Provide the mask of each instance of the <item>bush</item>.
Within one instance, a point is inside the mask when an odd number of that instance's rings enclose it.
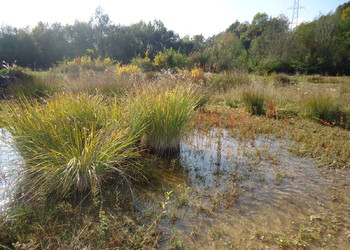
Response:
[[[108,58],[103,58],[99,57],[95,59],[92,59],[91,56],[86,55],[81,57],[77,57],[70,61],[65,60],[61,62],[58,63],[53,70],[53,71],[61,73],[67,73],[74,76],[79,76],[80,71],[85,70],[99,71],[100,72],[104,71],[109,67],[113,66],[116,62],[112,59],[107,57]]]
[[[192,69],[190,73],[190,76],[193,81],[198,82],[204,82],[205,78],[204,71],[200,68],[197,67],[197,68]]]
[[[125,76],[140,72],[140,68],[139,70],[138,66],[130,64],[129,65],[125,65],[117,64],[116,68],[116,72],[118,76]]]
[[[158,70],[163,69],[185,68],[188,68],[192,66],[192,58],[191,58],[186,55],[174,50],[175,49],[172,48],[168,49],[164,49],[163,52],[158,52],[154,59],[154,65]]]
[[[295,71],[290,62],[291,61],[287,59],[271,58],[267,58],[269,59],[262,60],[258,66],[257,65],[257,70],[260,71],[262,71],[268,73],[277,72],[290,73],[294,73]]]
[[[131,160],[138,154],[134,144],[137,138],[129,133],[129,129],[122,125],[121,118],[122,112],[119,107],[106,105],[108,104],[101,95],[97,94],[93,96],[83,93],[78,94],[59,94],[47,100],[36,101],[32,102],[25,98],[17,101],[8,102],[4,110],[8,112],[1,117],[1,125],[6,127],[13,137],[15,146],[24,160],[25,165],[21,173],[19,186],[27,198],[49,197],[54,194],[61,198],[69,198],[70,194],[95,191],[100,192],[105,181],[115,176],[122,177],[136,169]]]
[[[146,51],[146,55],[145,58],[142,58],[139,54],[139,56],[133,58],[131,62],[131,64],[136,66],[141,69],[141,71],[145,73],[145,72],[149,72],[153,71],[155,67],[154,66],[151,60],[148,55],[150,54],[148,53],[150,52]]]

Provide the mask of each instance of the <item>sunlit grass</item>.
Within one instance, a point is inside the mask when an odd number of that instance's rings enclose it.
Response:
[[[152,86],[148,88],[137,89],[135,94],[129,97],[132,103],[131,114],[137,122],[141,118],[142,122],[146,127],[144,131],[144,135],[143,139],[145,145],[159,153],[163,153],[165,151],[175,151],[178,149],[181,137],[188,128],[193,116],[194,109],[198,104],[200,97],[196,95],[193,87],[189,86],[188,87],[178,86],[174,88],[167,87],[163,88],[159,88],[156,86]]]
[[[265,112],[266,98],[262,89],[260,88],[259,88],[250,87],[243,90],[241,98],[247,112],[248,112],[253,115],[261,115],[265,114]]]
[[[119,122],[121,110],[116,106],[110,106],[101,94],[91,95],[81,93],[76,95],[63,93],[55,95],[49,99],[36,101],[30,101],[24,97],[16,101],[9,102],[4,106],[5,112],[1,118],[1,122],[13,137],[15,146],[25,161],[25,166],[21,174],[20,186],[26,194],[35,197],[44,195],[55,194],[62,198],[67,197],[72,193],[79,192],[89,192],[96,188],[100,192],[104,181],[114,174],[120,177],[126,177],[129,172],[135,170],[135,166],[130,160],[138,154],[134,144],[138,136],[131,135],[129,129]]]
[[[305,101],[304,104],[307,116],[311,119],[317,120],[324,123],[335,124],[340,124],[343,116],[344,120],[344,115],[342,111],[341,104],[329,93],[318,91],[309,96]]]

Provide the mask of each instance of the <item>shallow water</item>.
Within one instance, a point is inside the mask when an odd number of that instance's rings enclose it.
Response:
[[[303,246],[350,249],[350,173],[348,169],[327,169],[317,166],[311,159],[296,157],[289,149],[293,147],[292,143],[286,141],[259,137],[253,140],[243,142],[236,139],[227,130],[219,129],[214,129],[207,133],[197,132],[187,138],[181,143],[179,160],[180,166],[186,174],[188,188],[181,190],[182,194],[175,196],[168,207],[167,216],[160,225],[170,239],[191,249],[259,248],[277,248],[281,246],[288,246],[292,247]]]
[[[225,249],[229,248],[244,249],[248,248],[261,249],[267,248],[277,249],[283,246],[289,246],[293,248],[307,246],[328,249],[350,249],[350,169],[329,169],[316,165],[311,158],[299,158],[292,153],[293,143],[286,141],[261,137],[251,140],[241,141],[228,131],[223,129],[214,129],[206,133],[197,131],[181,142],[179,158],[170,163],[179,165],[172,168],[173,175],[167,178],[169,184],[160,189],[153,188],[152,198],[140,205],[140,209],[150,209],[151,206],[159,208],[160,202],[166,201],[164,217],[156,224],[165,233],[160,248],[167,248],[181,245],[188,249]],[[17,169],[23,162],[12,146],[10,137],[6,131],[1,130],[0,149],[0,211],[4,211],[7,203],[11,200],[10,195]],[[174,191],[167,200],[163,200],[165,191]]]
[[[6,209],[6,205],[11,199],[11,192],[13,188],[17,169],[22,163],[21,157],[11,145],[12,143],[10,134],[4,129],[0,129],[0,212],[2,212]]]

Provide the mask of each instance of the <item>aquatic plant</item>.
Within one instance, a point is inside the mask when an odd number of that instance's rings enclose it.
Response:
[[[137,168],[132,159],[139,153],[134,145],[137,136],[130,134],[130,130],[119,122],[121,115],[120,107],[112,106],[100,94],[90,95],[82,93],[74,95],[62,93],[56,95],[49,99],[34,101],[30,101],[24,97],[17,101],[8,102],[4,108],[7,112],[1,118],[1,125],[5,126],[14,138],[15,146],[25,161],[25,166],[22,172],[20,185],[21,191],[29,196],[34,197],[56,194],[60,198],[68,197],[71,193],[82,192],[89,192],[93,190],[101,191],[104,181],[114,176],[126,178],[127,174]]]
[[[131,101],[131,113],[138,125],[144,124],[146,127],[144,131],[143,141],[145,145],[159,153],[163,153],[166,151],[177,151],[180,142],[180,138],[187,129],[193,117],[194,110],[201,97],[196,95],[193,86],[184,87],[179,85],[173,88],[169,87],[160,88],[156,86],[152,86],[136,90],[134,95],[129,96],[129,101]],[[139,117],[143,121],[140,123]]]

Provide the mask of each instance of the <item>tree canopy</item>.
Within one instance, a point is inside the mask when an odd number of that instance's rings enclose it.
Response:
[[[224,31],[212,37],[205,38],[201,35],[180,38],[174,31],[168,30],[160,20],[147,23],[142,21],[128,26],[114,24],[106,13],[99,6],[88,22],[77,21],[73,24],[65,25],[58,23],[51,24],[40,22],[32,29],[7,26],[0,27],[0,60],[12,63],[16,60],[18,65],[25,67],[47,69],[59,61],[86,55],[88,50],[90,56],[104,58],[108,57],[117,61],[128,63],[134,58],[140,58],[146,55],[152,60],[166,51],[173,54],[180,53],[190,57],[194,63],[208,70],[218,69],[225,70],[245,69],[249,71],[280,72],[293,73],[297,72],[309,74],[317,73],[322,74],[350,74],[350,2],[339,6],[334,13],[323,15],[311,22],[301,24],[293,29],[289,28],[290,21],[285,16],[271,17],[264,13],[256,13],[251,23],[235,21]]]

